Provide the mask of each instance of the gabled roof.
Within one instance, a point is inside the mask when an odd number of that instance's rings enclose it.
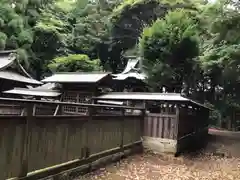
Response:
[[[22,95],[25,96],[32,96],[49,97],[56,97],[60,95],[61,95],[61,93],[57,91],[47,90],[39,90],[34,88],[30,89],[24,88],[14,88],[14,89],[2,92],[8,94]]]
[[[111,76],[111,73],[93,72],[67,72],[63,73],[57,73],[53,75],[42,80],[42,82],[51,83],[96,83],[100,81],[109,76]]]

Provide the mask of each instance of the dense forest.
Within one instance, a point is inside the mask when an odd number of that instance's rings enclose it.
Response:
[[[52,72],[59,71],[111,71],[115,73],[121,71],[127,63],[126,55],[142,56],[143,69],[148,75],[147,82],[150,86],[152,91],[162,92],[164,86],[167,92],[181,92],[201,102],[205,103],[214,109],[211,120],[216,124],[223,120],[227,120],[236,127],[238,122],[232,115],[240,109],[240,32],[240,2],[232,0],[217,0],[213,1],[199,0],[0,0],[0,50],[17,49],[18,59],[26,69],[33,77],[40,79]]]

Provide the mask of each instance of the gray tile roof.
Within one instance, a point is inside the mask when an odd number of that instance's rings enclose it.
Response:
[[[40,85],[43,83],[34,79],[29,78],[13,72],[9,71],[0,71],[0,79],[12,80],[15,81],[22,82],[28,84]]]
[[[102,104],[106,104],[119,105],[124,105],[124,102],[118,101],[107,101],[109,100],[105,101],[103,100],[99,100],[96,102]]]
[[[179,94],[173,93],[155,93],[137,92],[114,92],[110,93],[97,97],[97,99],[122,100],[157,100],[178,101],[188,101],[188,99],[183,97]]]
[[[103,79],[104,78],[110,75],[110,73],[93,72],[91,73],[73,72],[75,73],[69,72],[65,73],[57,73],[53,75],[42,80],[42,82],[53,83],[96,83]]]
[[[159,101],[176,101],[189,102],[209,109],[209,108],[204,106],[204,105],[190,99],[184,97],[180,94],[174,93],[159,93],[141,92],[114,92],[106,94],[96,97],[96,99],[101,100],[114,100],[112,101],[121,100],[140,100]]]
[[[14,94],[28,96],[34,96],[49,97],[56,97],[60,95],[61,95],[61,93],[57,91],[45,90],[28,89],[26,89],[28,88],[14,88],[14,89],[6,91],[3,92],[9,94]]]
[[[56,88],[57,86],[57,84],[55,83],[47,83],[40,86],[32,88],[34,87],[30,87],[29,89],[42,90],[52,90]]]

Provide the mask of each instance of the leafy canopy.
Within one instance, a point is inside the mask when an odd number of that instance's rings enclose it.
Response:
[[[90,60],[90,59],[87,55],[81,54],[73,54],[71,55],[55,58],[48,66],[52,72],[86,72],[97,71],[101,71],[102,69],[100,65],[100,61],[98,59],[96,60]]]
[[[185,74],[189,75],[193,71],[193,67],[195,63],[194,58],[198,56],[199,52],[198,33],[197,26],[194,20],[190,16],[189,12],[182,10],[176,10],[167,14],[164,19],[159,19],[153,23],[153,25],[144,29],[140,41],[140,51],[143,58],[144,58],[143,63],[145,70],[147,73],[149,78],[148,80],[154,89],[155,90],[160,90],[162,86],[166,87],[171,91],[180,91],[182,87],[183,82],[187,80]]]

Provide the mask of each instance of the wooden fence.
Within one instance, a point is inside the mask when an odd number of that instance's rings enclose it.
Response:
[[[158,108],[158,113],[146,113],[145,117],[144,126],[144,134],[146,141],[152,142],[154,141],[154,147],[157,143],[161,144],[159,140],[155,141],[155,138],[164,139],[164,143],[166,139],[173,140],[176,142],[176,147],[172,148],[171,147],[171,152],[175,152],[177,154],[187,151],[196,150],[205,146],[207,142],[208,136],[209,113],[209,109],[198,106],[193,106],[177,103],[179,104],[175,104],[165,103],[160,108],[160,112]],[[150,109],[153,111],[155,109]],[[167,141],[172,142],[174,141]]]
[[[38,179],[68,170],[72,168],[75,168],[88,162],[92,162],[102,156],[124,151],[127,148],[135,144],[141,143],[141,138],[143,130],[143,114],[135,115],[129,115],[124,113],[125,109],[132,109],[128,107],[110,106],[119,110],[123,113],[119,115],[115,114],[99,113],[98,109],[108,107],[104,105],[95,105],[71,103],[38,101],[9,99],[0,98],[0,102],[19,104],[28,110],[26,114],[22,116],[12,115],[8,115],[0,116],[0,167],[1,171],[0,175],[0,179],[6,179],[16,177],[20,177],[24,179]],[[65,115],[33,115],[33,104],[51,105],[55,106],[60,105],[69,105],[84,106],[89,108],[89,113],[86,115],[77,115],[73,116]]]

